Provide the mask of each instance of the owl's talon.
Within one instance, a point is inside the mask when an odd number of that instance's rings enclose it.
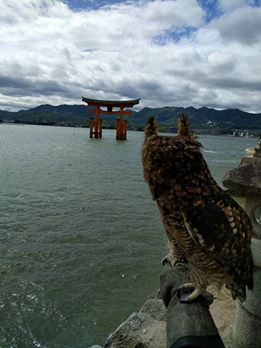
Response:
[[[168,254],[163,258],[161,262],[161,266],[164,267],[166,264],[167,263],[171,265],[173,268],[176,264],[177,263],[188,263],[187,259],[185,257],[181,257],[177,258],[178,257],[172,256],[174,255],[170,253]]]
[[[201,295],[205,292],[205,289],[200,288],[195,286],[195,284],[193,283],[184,283],[177,291],[177,295],[179,298],[181,303],[190,303],[194,301]]]
[[[163,258],[161,261],[161,265],[163,268],[166,264],[170,264],[173,268],[177,259],[170,253],[168,254],[164,257]]]

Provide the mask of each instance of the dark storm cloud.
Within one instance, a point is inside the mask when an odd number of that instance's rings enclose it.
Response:
[[[31,86],[31,82],[25,79],[21,79],[3,75],[0,75],[0,89],[2,90],[6,89],[7,91],[10,87],[10,89],[17,89],[17,90],[21,89],[25,89]]]
[[[147,80],[147,81],[140,79],[139,81],[136,77],[136,79],[132,80],[129,79],[120,81],[120,82],[115,84],[115,89],[118,93],[130,98],[135,98],[139,96],[141,97],[150,95],[151,96],[161,96],[162,88],[162,84],[161,86],[160,82]]]
[[[29,94],[33,96],[41,95],[42,96],[59,95],[63,95],[70,98],[72,94],[70,87],[63,86],[55,81],[45,81],[33,80],[20,77],[14,78],[16,77],[12,77],[0,75],[0,92],[3,94],[13,96],[24,96]]]
[[[168,72],[175,78],[179,77],[184,81],[196,83],[198,87],[208,87],[227,90],[231,90],[236,89],[244,91],[250,91],[256,92],[261,91],[261,78],[255,78],[249,79],[246,77],[243,78],[236,73],[233,73],[233,69],[231,69],[229,74],[227,69],[222,69],[220,66],[217,71],[216,67],[212,69],[198,69],[193,70],[189,69],[172,69]]]
[[[261,93],[261,80],[257,81],[249,81],[240,79],[232,78],[220,77],[222,78],[215,78],[205,79],[205,83],[209,86],[216,87],[214,88],[231,89],[237,89],[251,91],[257,92],[260,91]]]

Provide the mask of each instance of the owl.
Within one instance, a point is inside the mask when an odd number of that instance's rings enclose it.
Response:
[[[144,177],[149,186],[153,198],[157,204],[169,242],[170,251],[166,259],[171,260],[186,260],[190,273],[190,282],[183,284],[183,288],[192,287],[193,291],[185,296],[185,302],[192,301],[205,292],[209,285],[213,284],[220,288],[224,285],[231,290],[232,297],[241,301],[246,300],[246,288],[253,289],[253,259],[250,246],[254,232],[249,218],[242,208],[215,182],[201,153],[201,145],[195,136],[189,131],[187,115],[183,114],[179,119],[177,136],[159,136],[154,118],[149,119],[144,129],[145,137],[142,152],[142,158]]]

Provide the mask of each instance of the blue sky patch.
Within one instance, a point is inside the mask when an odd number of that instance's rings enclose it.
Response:
[[[205,22],[207,23],[211,22],[212,19],[219,16],[221,13],[218,7],[218,1],[216,0],[198,0],[198,2],[202,8],[205,12],[206,13],[205,18]]]
[[[124,0],[67,0],[65,1],[72,9],[76,10],[91,9],[97,9],[107,5],[122,3],[127,2]]]
[[[189,26],[189,27],[176,28],[168,30],[165,31],[153,37],[153,43],[157,44],[158,45],[165,45],[172,41],[177,43],[178,42],[182,39],[191,37],[193,34],[197,29],[193,27]]]

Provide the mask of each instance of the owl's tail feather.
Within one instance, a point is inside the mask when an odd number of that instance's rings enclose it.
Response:
[[[248,260],[248,261],[245,265],[245,270],[242,274],[240,278],[237,278],[238,274],[235,274],[236,277],[230,286],[228,287],[231,291],[233,299],[239,298],[240,302],[241,302],[245,301],[247,296],[247,289],[249,290],[253,290],[254,284],[253,263],[252,255]]]

